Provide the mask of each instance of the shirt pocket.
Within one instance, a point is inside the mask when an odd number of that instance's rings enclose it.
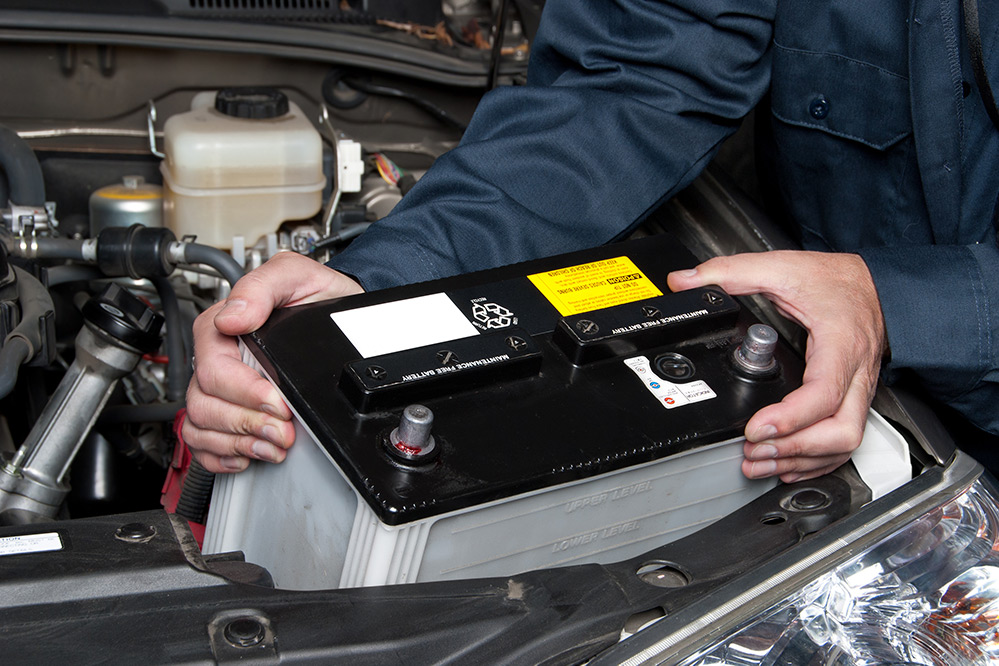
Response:
[[[871,64],[834,54],[811,52],[787,48],[775,43],[773,67],[772,113],[780,122],[812,129],[857,142],[878,150],[885,150],[911,134],[911,119],[908,78]]]
[[[865,62],[835,54],[786,48],[775,42],[770,100],[777,184],[784,210],[802,231],[801,239],[806,248],[851,251],[870,246],[902,242],[920,243],[931,239],[922,193],[912,129],[909,81],[906,77]]]

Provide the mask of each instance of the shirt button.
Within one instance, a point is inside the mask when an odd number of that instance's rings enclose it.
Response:
[[[823,120],[828,116],[830,104],[828,100],[822,94],[812,100],[809,105],[809,112],[812,117],[818,120]]]

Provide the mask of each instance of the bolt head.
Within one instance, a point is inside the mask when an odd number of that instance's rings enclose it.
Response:
[[[118,528],[115,533],[115,538],[121,541],[129,543],[145,543],[151,540],[156,534],[156,530],[153,526],[142,523],[135,522],[126,524]]]
[[[263,625],[259,620],[248,617],[244,617],[232,621],[227,624],[224,630],[224,636],[227,642],[236,647],[243,648],[252,647],[261,643],[265,636],[265,629]]]

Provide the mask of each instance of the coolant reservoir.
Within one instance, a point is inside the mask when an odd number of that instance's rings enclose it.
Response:
[[[214,92],[200,93],[193,98],[191,111],[171,116],[164,125],[165,158],[161,166],[164,185],[164,222],[177,236],[196,235],[199,243],[230,249],[233,236],[241,236],[251,245],[265,234],[275,232],[283,221],[309,218],[319,211],[325,179],[323,174],[321,137],[300,108],[279,91],[265,88],[229,88]]]

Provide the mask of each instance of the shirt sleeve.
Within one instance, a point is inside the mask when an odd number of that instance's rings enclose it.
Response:
[[[769,87],[769,51],[776,0],[702,0],[590,2],[548,0],[533,49],[527,86],[498,88],[484,97],[458,147],[441,157],[389,216],[374,224],[328,265],[356,277],[367,290],[421,281],[598,245],[621,238],[662,202],[691,182]]]
[[[870,248],[859,251],[871,271],[881,301],[891,352],[891,361],[885,368],[888,381],[913,373],[930,393],[955,409],[975,425],[999,435],[999,348],[995,339],[999,332],[999,249],[993,242],[965,246],[906,246]]]

